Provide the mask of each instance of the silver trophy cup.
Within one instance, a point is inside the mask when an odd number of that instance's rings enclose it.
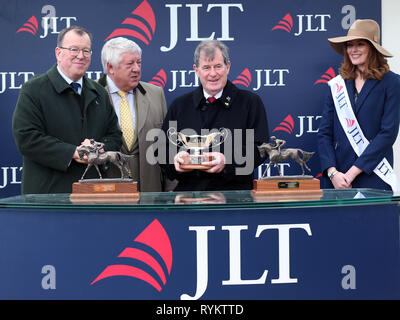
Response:
[[[180,148],[184,148],[188,151],[190,156],[185,164],[180,165],[181,168],[186,169],[206,169],[209,167],[201,163],[208,161],[211,161],[210,157],[205,156],[203,153],[209,150],[209,148],[216,147],[224,142],[228,135],[228,129],[222,128],[218,131],[212,132],[207,135],[186,135],[181,132],[177,132],[177,131],[174,127],[168,128],[167,134],[169,141]]]

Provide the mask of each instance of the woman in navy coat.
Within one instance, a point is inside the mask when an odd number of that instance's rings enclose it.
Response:
[[[330,91],[327,97],[318,134],[318,143],[319,153],[323,175],[321,182],[322,188],[370,188],[391,190],[391,186],[383,181],[374,171],[384,157],[393,168],[393,146],[398,134],[400,114],[400,80],[398,75],[390,71],[386,59],[393,56],[379,44],[380,30],[379,26],[374,20],[356,20],[349,30],[347,36],[328,39],[331,45],[336,51],[345,56],[339,72],[344,80],[351,105],[360,128],[369,144],[359,157],[355,153],[343,128],[336,112],[333,98]]]

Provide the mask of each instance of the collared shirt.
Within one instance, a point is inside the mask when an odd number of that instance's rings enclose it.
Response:
[[[218,99],[222,96],[223,90],[223,89],[215,95],[213,97],[216,97],[214,98]],[[209,94],[203,89],[203,93],[206,100],[210,97],[211,97],[213,96]]]
[[[118,118],[119,125],[121,125],[120,116],[120,106],[121,98],[119,94],[118,93],[120,90],[115,84],[109,76],[107,75],[106,79],[109,92],[110,92],[113,103],[114,108]],[[128,91],[126,96],[131,111],[133,124],[135,128],[136,126],[136,117],[134,105],[134,97],[133,90],[129,90],[131,91]]]
[[[81,85],[80,86],[78,89],[78,92],[76,93],[81,94],[83,85],[83,80],[81,77],[78,81],[74,81],[72,80],[63,73],[57,65],[57,69],[60,74],[69,85],[71,85],[72,82],[75,82]]]

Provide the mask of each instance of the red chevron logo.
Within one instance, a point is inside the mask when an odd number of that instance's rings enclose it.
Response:
[[[334,78],[336,76],[335,73],[334,69],[331,67],[327,70],[326,70],[324,74],[316,81],[315,81],[314,85],[318,84],[319,83],[326,83],[330,80]]]
[[[279,29],[285,30],[286,32],[290,33],[293,27],[293,20],[289,12],[279,21],[279,23],[273,27],[271,31],[273,31]]]
[[[294,126],[294,121],[291,115],[288,115],[272,132],[279,131],[284,131],[290,134],[293,132]]]
[[[340,92],[343,88],[343,87],[341,84],[340,87],[338,83],[336,83],[336,93]]]
[[[248,68],[247,68],[242,71],[242,72],[236,79],[231,82],[235,84],[240,84],[246,86],[244,87],[249,87],[250,84],[252,80],[251,74]]]
[[[120,36],[130,36],[137,39],[142,41],[148,46],[155,32],[156,25],[156,21],[154,11],[146,0],[144,0],[135,10],[131,12],[132,16],[125,19],[121,24],[124,26],[130,26],[137,30],[123,27],[115,29],[104,41],[107,41],[108,39]],[[143,23],[142,20],[148,24]]]
[[[163,88],[166,86],[167,80],[167,76],[164,70],[162,68],[152,79],[149,83],[156,85],[162,88]]]
[[[32,35],[36,35],[36,34],[38,30],[38,22],[35,16],[30,17],[27,22],[19,29],[18,29],[16,33],[23,32],[28,32],[32,34]]]
[[[355,122],[355,120],[353,119],[346,118],[347,126],[349,128],[353,126]]]
[[[161,280],[162,284],[161,284],[151,275],[145,271],[135,267],[123,264],[115,264],[107,266],[96,278],[90,285],[92,285],[103,279],[116,276],[125,276],[139,279],[144,281],[154,287],[157,291],[161,291],[163,286],[166,284],[166,277],[162,267],[156,259],[148,253],[139,248],[126,247],[118,256],[118,258],[128,258],[138,260],[144,263],[154,270]],[[165,230],[156,218],[152,223],[143,230],[134,240],[134,242],[142,243],[155,250],[161,257],[166,267],[169,275],[171,273],[172,263],[172,249],[170,240]]]

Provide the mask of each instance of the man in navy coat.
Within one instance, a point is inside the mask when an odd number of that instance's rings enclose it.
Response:
[[[206,169],[187,169],[180,166],[186,162],[190,154],[186,151],[180,151],[174,155],[172,163],[168,163],[168,160],[172,160],[172,155],[167,155],[167,164],[161,164],[162,169],[166,172],[169,178],[178,180],[178,184],[174,191],[199,190],[244,190],[253,188],[253,173],[255,168],[263,163],[264,159],[259,154],[257,146],[268,140],[268,127],[265,108],[259,96],[247,90],[242,90],[238,88],[227,79],[231,63],[229,59],[227,47],[221,42],[216,40],[205,40],[197,46],[194,56],[194,69],[201,83],[197,89],[174,100],[169,108],[162,129],[166,135],[169,128],[176,124],[175,130],[179,132],[187,130],[203,136],[205,132],[224,128],[230,132],[230,136],[220,147],[220,151],[213,151],[208,154],[212,159],[202,164],[210,166]]]

